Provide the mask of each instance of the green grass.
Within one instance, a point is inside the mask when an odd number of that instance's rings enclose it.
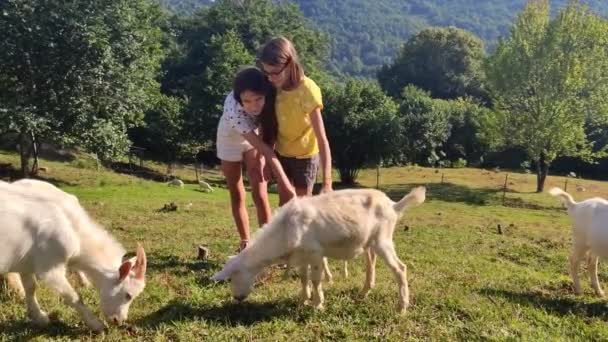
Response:
[[[573,296],[566,265],[570,242],[568,218],[556,200],[548,195],[531,193],[535,186],[533,175],[509,174],[509,190],[503,207],[501,191],[505,174],[472,169],[445,170],[440,172],[423,168],[383,168],[380,178],[381,187],[396,199],[416,184],[428,184],[428,202],[407,213],[399,223],[394,236],[399,256],[407,264],[412,304],[405,316],[395,314],[397,294],[395,282],[387,267],[379,260],[377,286],[366,301],[360,301],[356,294],[365,279],[362,258],[350,262],[351,276],[347,279],[341,278],[339,262],[329,262],[335,276],[334,284],[325,284],[326,308],[321,313],[299,305],[297,300],[299,285],[297,280],[283,281],[281,271],[273,270],[243,305],[232,302],[227,284],[215,284],[208,279],[237,247],[238,239],[230,214],[227,190],[220,188],[210,195],[196,190],[193,171],[179,170],[179,175],[189,183],[184,189],[169,188],[165,184],[88,168],[85,164],[43,161],[50,171],[43,175],[79,197],[84,206],[131,251],[141,241],[146,249],[149,261],[146,290],[132,305],[128,327],[112,327],[103,335],[91,335],[76,314],[47,289],[41,289],[39,297],[41,305],[56,317],[51,326],[43,329],[32,327],[26,318],[25,305],[5,292],[0,293],[0,340],[155,340],[406,340],[604,340],[608,338],[608,309],[603,300],[595,298],[584,275],[585,295]],[[607,194],[608,183],[577,180],[569,182],[586,186],[588,193],[572,193],[578,198]],[[210,261],[196,261],[196,245],[207,244],[211,251]],[[363,186],[376,186],[376,170],[362,171],[361,182]],[[97,293],[81,289],[85,301],[99,314]],[[16,154],[0,152],[0,163],[17,163]],[[177,212],[158,212],[168,202],[176,202],[180,208]],[[549,177],[548,186],[565,184],[563,178]],[[214,181],[221,179],[216,171],[207,171],[203,176]],[[600,265],[600,280],[605,284],[608,273]],[[163,171],[162,165],[147,163],[152,170]],[[255,221],[254,209],[250,206],[252,226]],[[499,223],[504,234],[496,233]],[[182,209],[191,202],[190,210]],[[272,195],[273,206],[278,200]],[[444,171],[444,184],[440,183]]]

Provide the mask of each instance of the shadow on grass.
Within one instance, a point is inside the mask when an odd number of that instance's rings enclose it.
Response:
[[[537,210],[550,210],[559,211],[564,210],[558,206],[549,206],[525,200],[518,197],[507,196],[503,203],[502,194],[502,190],[498,188],[473,188],[461,185],[450,183],[440,183],[422,184],[410,183],[404,184],[391,185],[384,189],[389,197],[395,201],[400,199],[416,186],[424,185],[427,189],[427,198],[448,202],[455,202],[481,206],[490,205],[504,205],[505,207],[518,208]],[[507,194],[519,194],[519,192],[508,189]]]
[[[492,188],[477,188],[477,189],[450,183],[440,183],[422,184],[411,183],[407,184],[402,184],[390,185],[385,191],[390,198],[394,200],[399,200],[413,188],[417,186],[424,185],[427,189],[427,198],[439,200],[447,202],[458,202],[473,205],[486,205],[499,200],[498,194],[502,191]]]
[[[52,320],[48,327],[36,327],[27,319],[24,320],[0,322],[0,332],[12,337],[17,341],[25,341],[40,338],[63,338],[67,337],[72,339],[72,340],[81,338],[90,334],[90,331],[85,327],[70,326],[60,321]]]
[[[161,182],[165,181],[165,174],[149,168],[145,167],[141,167],[135,164],[130,164],[126,162],[115,162],[110,165],[112,170],[117,173],[130,175],[144,179],[149,180]]]
[[[308,317],[307,310],[299,311],[297,302],[294,300],[286,300],[260,303],[247,301],[240,303],[234,301],[223,304],[203,304],[199,305],[185,302],[179,300],[175,300],[157,311],[135,322],[136,325],[149,329],[158,327],[164,323],[203,320],[230,327],[242,325],[249,326],[257,323],[289,318],[300,321],[304,320]]]
[[[147,256],[147,270],[154,272],[167,272],[178,276],[182,276],[193,272],[197,273],[201,273],[201,275],[210,275],[217,271],[219,271],[223,265],[222,263],[212,260],[197,260],[193,258],[192,260],[185,260],[173,255],[158,255],[153,253]]]
[[[586,303],[581,299],[560,298],[550,297],[542,293],[526,292],[519,292],[501,289],[485,288],[480,291],[483,295],[490,297],[502,297],[514,303],[538,308],[559,316],[572,315],[591,318],[592,317],[608,320],[608,305],[604,302]]]
[[[6,180],[12,182],[22,179],[21,171],[12,166],[10,163],[4,164],[0,163],[0,180]],[[58,187],[70,186],[74,186],[75,184],[51,177],[47,177],[44,172],[39,172],[37,175],[31,176],[29,178],[43,181],[51,183]]]

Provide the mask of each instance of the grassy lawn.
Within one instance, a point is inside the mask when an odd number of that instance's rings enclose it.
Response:
[[[349,279],[341,278],[339,262],[329,261],[335,276],[333,284],[325,284],[326,308],[321,313],[298,304],[299,282],[295,279],[284,281],[280,270],[273,270],[256,289],[246,303],[233,303],[227,284],[216,284],[208,280],[237,246],[238,238],[231,218],[227,191],[221,187],[211,194],[199,192],[192,170],[176,171],[187,183],[184,189],[169,187],[162,183],[95,169],[82,162],[61,163],[42,160],[49,171],[42,175],[78,197],[90,213],[133,252],[137,242],[142,242],[148,254],[147,290],[131,305],[129,324],[125,327],[111,327],[104,335],[91,335],[77,315],[44,287],[39,293],[40,304],[56,318],[49,328],[33,328],[26,318],[25,305],[4,291],[0,292],[0,340],[143,340],[148,341],[183,340],[480,340],[608,340],[608,308],[603,300],[594,297],[585,274],[583,296],[573,296],[566,266],[570,242],[569,220],[557,200],[546,194],[535,194],[535,176],[510,173],[504,205],[501,191],[506,173],[473,169],[452,169],[439,171],[423,168],[391,168],[381,170],[380,186],[394,198],[400,197],[415,184],[428,184],[427,203],[407,213],[399,223],[394,237],[399,256],[407,266],[412,305],[405,316],[396,315],[397,288],[389,269],[379,259],[377,286],[366,301],[359,301],[356,294],[364,282],[363,259],[352,260]],[[607,197],[608,183],[571,179],[568,190],[578,199],[595,195]],[[99,314],[98,297],[94,290],[81,290],[85,301]],[[362,171],[360,178],[362,186],[376,186],[376,170]],[[212,252],[209,261],[196,261],[196,247],[206,243]],[[0,163],[18,163],[16,154],[1,152]],[[174,201],[180,208],[174,212],[159,212],[160,207]],[[565,178],[549,177],[547,186],[563,186]],[[204,177],[213,183],[221,179],[216,171],[206,171]],[[600,280],[605,284],[608,272],[600,265]],[[147,163],[150,169],[162,172],[164,166]],[[256,220],[253,205],[249,204],[252,226]],[[587,192],[575,192],[575,184],[584,186]],[[277,198],[272,194],[272,203],[276,206]]]

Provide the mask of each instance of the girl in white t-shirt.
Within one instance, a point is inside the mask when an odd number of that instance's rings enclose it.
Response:
[[[267,183],[263,174],[264,164],[269,163],[278,185],[280,193],[290,198],[295,197],[295,192],[284,172],[273,148],[277,132],[276,118],[274,111],[274,89],[265,76],[258,68],[250,67],[239,71],[235,78],[232,91],[225,98],[223,114],[219,122],[217,133],[217,155],[221,162],[221,168],[226,180],[230,192],[232,212],[241,240],[238,251],[246,247],[250,237],[249,221],[245,201],[246,196],[241,170],[245,164],[260,227],[269,221],[271,214],[267,191]]]

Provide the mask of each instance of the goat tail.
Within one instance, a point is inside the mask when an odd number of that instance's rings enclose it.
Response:
[[[421,204],[425,201],[426,195],[426,188],[423,186],[419,186],[412,190],[398,202],[393,205],[394,210],[398,213],[400,213],[404,211],[408,208]]]
[[[556,197],[560,197],[561,200],[564,205],[568,208],[569,208],[575,205],[576,203],[573,198],[570,194],[557,187],[554,187],[549,190],[549,194]]]

